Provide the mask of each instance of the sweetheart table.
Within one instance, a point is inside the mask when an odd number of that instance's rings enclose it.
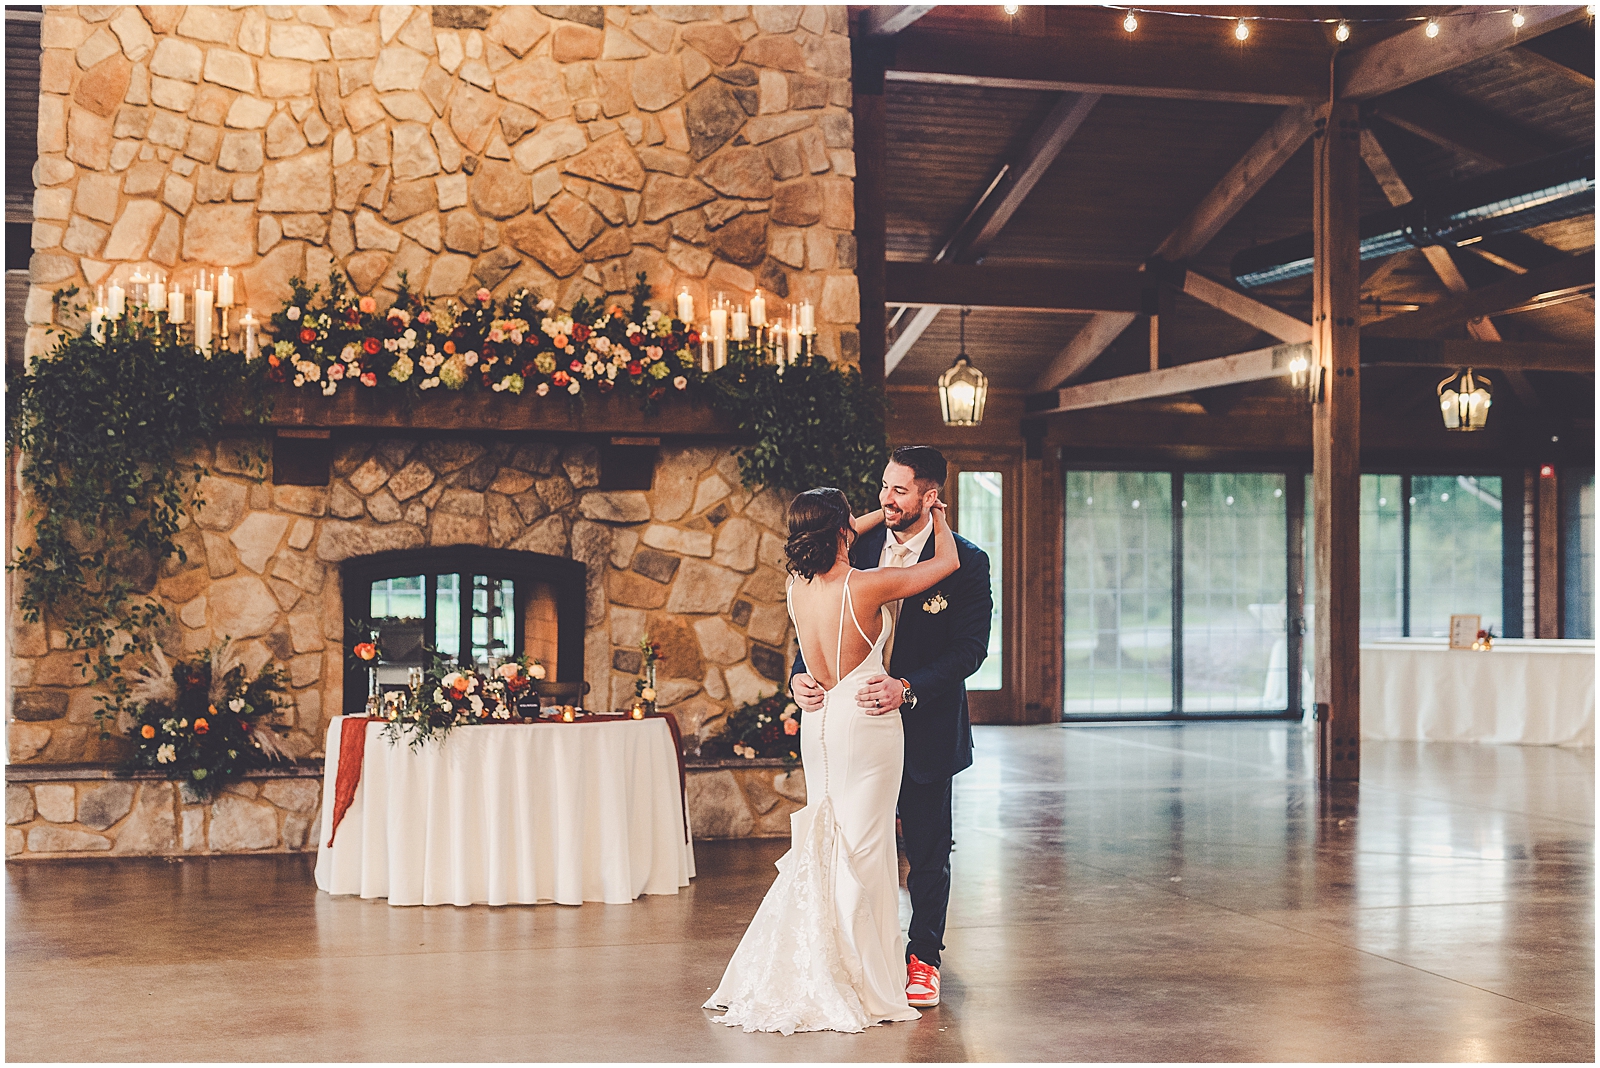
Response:
[[[600,722],[505,724],[457,727],[446,739],[411,750],[403,739],[392,744],[382,736],[382,721],[364,723],[364,748],[354,793],[337,804],[340,752],[347,717],[335,717],[327,735],[323,814],[315,876],[317,887],[327,893],[386,899],[390,905],[628,903],[641,894],[676,894],[696,874],[677,751],[668,723],[662,718]]]
[[[1361,725],[1364,738],[1576,746],[1595,745],[1595,642],[1584,640],[1549,640],[1496,639],[1490,652],[1449,649],[1445,639],[1412,638],[1377,641],[1361,644]]]

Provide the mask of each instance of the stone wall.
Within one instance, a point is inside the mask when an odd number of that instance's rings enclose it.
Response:
[[[197,488],[204,500],[178,537],[188,559],[170,558],[142,580],[173,616],[161,642],[174,655],[193,655],[227,636],[239,643],[242,660],[252,672],[269,661],[285,665],[293,690],[287,743],[297,757],[321,753],[327,722],[343,705],[344,622],[362,612],[344,602],[337,565],[341,560],[387,550],[475,544],[568,557],[586,564],[588,577],[584,676],[594,688],[589,706],[618,709],[631,699],[641,664],[637,645],[646,632],[663,647],[658,674],[659,705],[675,714],[686,738],[714,732],[726,711],[775,692],[786,677],[793,638],[784,603],[783,551],[784,503],[772,490],[754,494],[740,485],[735,458],[722,447],[663,446],[649,491],[601,491],[596,447],[483,440],[352,440],[335,446],[328,487],[275,485],[248,472],[253,442],[223,441],[201,458],[213,471]],[[12,616],[10,757],[13,762],[50,763],[121,759],[124,740],[101,741],[93,725],[96,692],[80,676],[81,654],[65,649],[65,633]]]
[[[647,272],[660,304],[687,284],[702,310],[718,291],[743,302],[758,285],[778,300],[808,298],[818,306],[819,351],[835,359],[857,353],[850,54],[844,6],[441,7],[47,6],[44,18],[27,353],[43,352],[56,288],[103,284],[117,269],[152,262],[190,288],[195,267],[230,268],[243,278],[241,300],[263,313],[277,309],[295,273],[319,281],[337,264],[362,292],[393,290],[404,271],[412,285],[442,298],[486,286],[500,293],[525,286],[567,308],[577,297],[625,292],[638,271]]]
[[[114,780],[93,772],[52,773],[47,768],[19,778],[13,772],[6,785],[6,857],[17,859],[94,855],[190,855],[314,851],[317,846],[322,786],[319,767],[260,773],[231,786],[207,802],[183,785],[162,780]]]

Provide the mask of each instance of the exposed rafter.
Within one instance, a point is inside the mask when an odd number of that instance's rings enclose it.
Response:
[[[1595,254],[1590,251],[1463,293],[1457,294],[1415,312],[1405,313],[1373,323],[1364,328],[1364,334],[1374,337],[1427,338],[1440,331],[1486,315],[1505,314],[1545,306],[1593,290]]]
[[[1016,161],[1007,165],[934,258],[937,264],[957,264],[980,259],[1040,180],[1101,98],[1093,94],[1065,94],[1055,103]],[[885,355],[885,375],[890,374],[939,314],[939,307],[921,307],[896,337]]]
[[[1595,370],[1595,353],[1593,345],[1552,342],[1495,342],[1460,339],[1404,339],[1363,337],[1361,344],[1361,361],[1363,366],[1428,366],[1442,368],[1469,366],[1496,369],[1502,372],[1551,371],[1592,374]]]
[[[1310,342],[1312,333],[1311,325],[1231,286],[1210,278],[1193,270],[1152,260],[1147,266],[1147,272],[1188,295],[1284,342],[1293,343]]]
[[[860,35],[866,37],[887,37],[900,33],[938,5],[871,6],[863,11],[859,25]]]
[[[1309,138],[1315,124],[1314,110],[1306,105],[1287,108],[1195,208],[1154,251],[1154,257],[1170,261],[1186,260],[1198,254]],[[1035,390],[1049,390],[1072,378],[1100,356],[1135,319],[1133,314],[1113,312],[1095,316],[1041,374],[1034,384]]]
[[[1478,13],[1456,14],[1448,19],[1448,30],[1430,39],[1423,24],[1341,57],[1335,75],[1335,96],[1344,100],[1362,100],[1380,96],[1508,48],[1537,35],[1588,17],[1585,5],[1552,5],[1521,7],[1525,23],[1515,29],[1503,9],[1485,9]]]
[[[1276,346],[1147,372],[1061,388],[1055,391],[1054,403],[1043,407],[1029,404],[1029,414],[1050,414],[1120,404],[1281,377],[1291,372],[1290,363],[1298,357],[1309,360],[1311,348],[1308,343]]]
[[[1395,126],[1457,154],[1497,167],[1510,166],[1541,158],[1568,146],[1550,142],[1491,115],[1467,101],[1447,97],[1423,87],[1412,87],[1382,98],[1377,104],[1373,114]]]

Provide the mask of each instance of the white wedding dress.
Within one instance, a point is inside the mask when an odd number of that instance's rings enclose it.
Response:
[[[874,643],[857,623],[847,575],[842,596],[835,667],[840,666],[846,614],[871,648],[865,658],[829,690],[822,710],[802,716],[801,741],[809,804],[791,816],[792,848],[777,862],[778,874],[736,950],[716,991],[703,1007],[727,1010],[713,1020],[752,1031],[782,1032],[829,1030],[855,1033],[877,1023],[920,1019],[905,995],[904,941],[898,919],[898,873],[894,823],[904,761],[903,726],[899,712],[870,716],[856,704],[856,693],[867,677],[884,673],[883,652],[893,622],[885,605],[880,634]]]

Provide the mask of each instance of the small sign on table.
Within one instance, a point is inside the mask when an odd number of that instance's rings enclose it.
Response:
[[[1480,630],[1481,615],[1462,615],[1450,616],[1449,635],[1449,648],[1453,649],[1474,650]]]

